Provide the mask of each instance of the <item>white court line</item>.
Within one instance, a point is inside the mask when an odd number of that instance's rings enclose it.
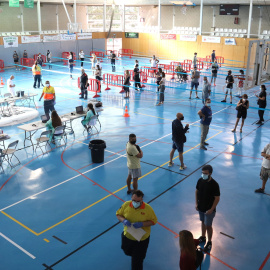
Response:
[[[17,244],[9,238],[0,232],[0,236],[1,236],[9,242],[15,246],[23,252],[33,259],[37,258],[34,256],[19,245]]]
[[[59,186],[76,178],[80,176],[82,175],[80,174],[85,174],[96,169],[114,161],[121,158],[123,156],[120,156],[112,160],[98,166],[75,176],[68,179],[53,186],[37,193],[27,197],[17,202],[5,207],[1,209],[0,210],[1,211],[3,211],[16,205],[25,201],[26,200],[41,194],[47,191]],[[170,133],[166,135],[159,138],[155,140],[150,142],[151,143],[146,144],[141,147],[142,148],[160,140],[172,134],[173,133]],[[218,113],[230,107],[226,107],[215,113],[213,115]],[[189,125],[191,126],[200,121],[200,119]],[[78,141],[76,142],[80,142],[82,141]]]

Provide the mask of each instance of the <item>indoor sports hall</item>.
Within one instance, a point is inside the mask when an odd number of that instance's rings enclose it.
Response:
[[[204,175],[204,166],[208,164],[214,168],[211,177],[219,184],[220,198],[213,223],[212,249],[205,252],[200,268],[204,270],[270,270],[269,226],[270,220],[270,186],[267,181],[263,191],[260,176],[268,158],[261,155],[269,144],[270,118],[269,110],[270,68],[269,62],[270,30],[270,1],[241,0],[237,1],[198,0],[190,1],[148,0],[120,1],[46,0],[3,0],[0,4],[0,186],[0,270],[84,270],[88,269],[139,270],[131,267],[131,257],[125,255],[121,247],[121,235],[125,225],[117,219],[116,212],[126,201],[130,201],[130,209],[136,195],[129,194],[127,184],[129,134],[136,134],[136,144],[144,155],[140,158],[141,174],[138,180],[138,189],[144,193],[143,201],[152,207],[158,221],[151,229],[150,240],[143,266],[144,270],[159,270],[196,269],[180,267],[179,231],[190,230],[195,240],[201,236],[201,223],[196,206],[195,191],[199,189],[197,183]],[[178,145],[171,162],[173,123],[178,113],[182,113],[182,126],[189,124],[183,149],[184,168],[178,157]],[[206,139],[201,144],[202,118],[198,113],[206,107],[211,108],[211,121]],[[53,118],[52,110],[46,115],[47,101],[61,118],[60,133],[48,128],[49,118]],[[243,117],[235,128],[241,104],[248,100],[247,116],[241,128]],[[98,151],[101,162],[91,158],[98,153],[88,147],[103,140],[106,147]],[[88,103],[93,104],[96,114],[84,127],[81,121],[86,120]],[[198,82],[198,89],[190,87],[195,78]],[[83,87],[83,69],[88,76]],[[234,81],[228,78],[230,70]],[[157,84],[159,75],[163,83]],[[262,94],[265,85],[266,99]],[[127,71],[131,74],[127,83]],[[52,86],[55,92],[47,92]],[[207,97],[205,91],[208,80]]]

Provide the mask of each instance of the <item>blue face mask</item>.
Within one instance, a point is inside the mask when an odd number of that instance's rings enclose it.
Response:
[[[141,206],[141,202],[132,201],[133,207],[135,208],[139,208]]]
[[[208,180],[209,179],[209,175],[207,175],[202,173],[201,178],[204,180]]]

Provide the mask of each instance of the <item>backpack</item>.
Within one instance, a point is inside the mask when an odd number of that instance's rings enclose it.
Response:
[[[199,248],[197,248],[196,251],[196,260],[195,265],[196,263],[196,270],[199,266],[201,270],[201,266],[204,256],[204,255],[203,251]]]

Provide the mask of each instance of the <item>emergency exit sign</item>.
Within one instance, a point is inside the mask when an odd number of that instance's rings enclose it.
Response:
[[[125,38],[139,38],[139,33],[129,32],[125,32]]]

